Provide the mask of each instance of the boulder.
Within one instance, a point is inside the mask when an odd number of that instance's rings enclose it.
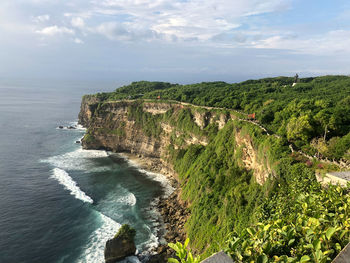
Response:
[[[120,229],[113,239],[107,240],[104,252],[105,262],[108,263],[114,263],[123,259],[129,256],[131,256],[135,254],[136,250],[134,239],[136,232],[134,229],[129,226],[130,225],[124,224]]]
[[[63,129],[64,127],[60,125],[61,126],[58,126],[59,129]]]

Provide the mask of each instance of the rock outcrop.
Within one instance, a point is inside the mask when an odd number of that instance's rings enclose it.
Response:
[[[235,119],[233,112],[224,111],[220,112],[216,109],[209,109],[205,107],[186,105],[178,103],[174,103],[135,101],[126,101],[102,102],[95,96],[84,96],[81,106],[81,110],[79,114],[79,123],[88,128],[87,133],[81,142],[84,149],[103,149],[115,152],[127,152],[147,157],[158,158],[163,165],[172,169],[172,164],[168,161],[169,149],[169,145],[175,149],[184,148],[191,144],[199,144],[206,146],[209,140],[205,135],[204,130],[210,125],[216,125],[218,130],[224,127],[229,120]],[[273,171],[265,161],[258,158],[258,154],[249,136],[242,136],[239,130],[237,130],[236,143],[243,152],[242,159],[242,164],[248,169],[253,171],[256,179],[259,184],[263,184]],[[173,116],[181,115],[185,111],[191,115],[193,125],[192,129],[184,129],[173,119],[169,121]],[[151,115],[148,120],[144,118],[147,114]],[[151,118],[152,123],[148,123]]]
[[[238,131],[236,133],[235,140],[238,147],[236,148],[242,150],[241,161],[241,165],[248,169],[253,171],[254,176],[257,182],[262,185],[273,172],[268,163],[264,163],[259,157],[256,149],[255,149],[251,139],[249,135],[244,135]]]
[[[105,262],[108,263],[114,263],[123,259],[126,257],[134,255],[136,251],[136,247],[134,242],[135,230],[133,229],[128,225],[123,225],[119,231],[114,238],[107,241],[106,244],[104,252]]]

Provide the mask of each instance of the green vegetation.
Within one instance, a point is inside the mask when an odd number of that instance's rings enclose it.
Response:
[[[183,197],[191,203],[191,216],[187,223],[188,235],[196,249],[200,251],[206,251],[208,255],[213,252],[219,250],[224,245],[227,234],[234,229],[240,229],[254,222],[254,212],[259,204],[262,202],[263,194],[262,187],[256,183],[255,179],[250,171],[245,170],[238,165],[234,155],[235,143],[235,130],[232,122],[224,127],[217,135],[206,147],[195,145],[190,146],[186,149],[173,151],[173,162],[176,170],[179,174],[182,183]]]
[[[197,84],[183,85],[155,82],[136,82],[118,89],[114,92],[96,95],[103,100],[112,100],[142,98],[155,99],[159,97],[163,100],[174,100],[186,102],[197,105],[219,107],[240,110],[246,113],[256,113],[256,118],[269,130],[282,136],[299,148],[312,154],[316,152],[325,157],[338,159],[343,158],[349,160],[349,150],[350,144],[348,138],[345,145],[341,140],[344,135],[350,138],[350,77],[344,76],[325,76],[313,78],[302,78],[298,84],[293,87],[292,85],[294,78],[283,77],[269,78],[258,80],[250,80],[240,83],[230,84],[223,82],[206,82]],[[326,138],[320,145],[310,144],[311,140]],[[320,151],[320,147],[326,147],[326,150]]]
[[[128,107],[128,116],[129,120],[134,120],[137,126],[144,131],[146,135],[155,137],[157,139],[160,135],[162,130],[161,127],[160,121],[163,117],[160,115],[152,115],[151,113],[143,111],[142,102],[136,102],[134,103]]]
[[[315,169],[323,169],[320,162],[307,160],[297,153],[291,154],[288,146],[291,144],[309,154],[330,158],[350,160],[350,77],[342,76],[327,76],[323,77],[301,79],[297,85],[292,86],[293,78],[281,77],[247,81],[236,84],[229,84],[222,82],[204,83],[189,85],[173,85],[168,83],[150,82],[139,82],[120,88],[115,92],[96,95],[103,101],[95,109],[102,112],[104,101],[135,98],[158,100],[176,100],[205,106],[222,107],[211,111],[201,128],[195,120],[196,114],[207,114],[208,110],[193,107],[173,108],[163,114],[152,114],[143,110],[144,99],[133,101],[128,107],[128,116],[146,135],[158,138],[162,132],[162,124],[169,124],[173,129],[166,157],[178,174],[182,189],[182,196],[190,205],[191,215],[185,226],[191,245],[195,252],[205,257],[224,248],[237,262],[330,262],[340,250],[350,241],[349,228],[350,224],[349,215],[350,200],[347,189],[336,187],[322,188],[315,178]],[[263,185],[258,184],[252,170],[246,169],[242,159],[244,155],[242,141],[251,143],[258,162],[270,175]],[[262,129],[250,123],[232,119],[220,131],[216,122],[207,120],[217,120],[221,114],[228,116],[236,113],[230,109],[240,110],[240,119],[248,113],[256,113],[257,120],[270,132],[280,136],[268,136]],[[181,262],[190,262],[186,245],[170,245],[176,249]],[[194,136],[207,142],[205,145],[185,143]],[[111,131],[123,137],[119,128]]]
[[[117,233],[114,237],[115,238],[119,237],[125,239],[134,240],[135,234],[136,236],[136,230],[129,225],[127,224],[123,224]]]
[[[94,136],[89,132],[88,132],[84,135],[83,140],[84,141],[87,143],[93,143],[95,140]]]
[[[171,243],[170,243],[167,245],[176,251],[176,255],[180,260],[180,261],[174,258],[169,258],[168,261],[170,263],[199,263],[200,261],[200,257],[196,257],[194,258],[191,252],[187,247],[189,243],[189,239],[186,239],[183,246],[180,242],[175,243],[177,244]]]
[[[238,234],[234,234],[228,243],[228,251],[236,262],[330,262],[350,240],[350,221],[349,217],[350,209],[350,198],[348,194],[348,189],[343,189],[338,186],[331,186],[327,189],[322,189],[318,184],[312,184],[307,192],[289,195],[296,199],[288,205],[289,212],[285,213],[284,209],[278,209],[286,203],[274,201],[274,206],[277,208],[271,216],[266,220],[251,227],[246,228]]]

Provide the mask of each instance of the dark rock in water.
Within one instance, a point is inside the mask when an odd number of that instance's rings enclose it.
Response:
[[[136,247],[134,242],[134,238],[136,233],[135,229],[131,228],[129,225],[125,224],[120,229],[113,239],[107,240],[104,252],[105,262],[108,263],[114,263],[123,259],[126,257],[134,255],[136,251]]]
[[[78,139],[75,143],[80,144],[81,143]]]
[[[76,127],[72,126],[68,126],[67,129],[76,129]]]
[[[63,129],[64,127],[60,125],[61,126],[58,126],[59,129]]]

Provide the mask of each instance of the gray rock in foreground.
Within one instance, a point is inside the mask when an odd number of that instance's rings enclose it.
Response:
[[[200,262],[203,263],[233,263],[233,260],[226,254],[222,251],[215,254],[214,254],[206,259]]]
[[[349,263],[350,261],[350,243],[348,243],[338,255],[332,262],[333,263]]]

